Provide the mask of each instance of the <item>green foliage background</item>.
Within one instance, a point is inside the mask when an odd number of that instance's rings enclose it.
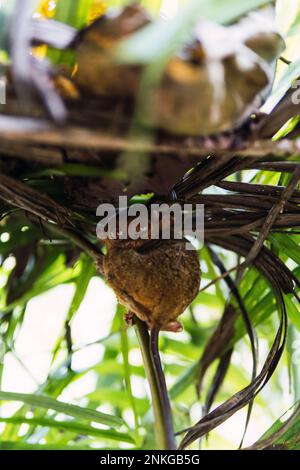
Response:
[[[92,261],[84,254],[74,264],[70,263],[72,246],[56,237],[40,241],[40,233],[34,224],[13,215],[0,221],[1,290],[0,295],[0,383],[12,355],[26,371],[23,358],[18,356],[14,346],[30,311],[32,300],[60,286],[73,285],[73,293],[63,326],[53,347],[46,380],[38,384],[31,394],[16,393],[0,385],[0,449],[44,449],[155,448],[153,437],[153,420],[143,367],[137,358],[139,354],[137,340],[133,330],[125,328],[122,307],[117,306],[112,320],[107,320],[101,305],[95,303],[94,307],[99,315],[99,339],[94,342],[102,346],[98,359],[93,364],[79,370],[72,367],[72,357],[75,352],[91,346],[72,344],[72,325],[88,289],[96,274]],[[160,347],[169,387],[176,431],[194,423],[200,411],[194,385],[196,365],[206,343],[217,324],[229,294],[224,283],[220,282],[201,293],[183,316],[184,334],[177,335],[164,333],[161,337]],[[123,53],[125,61],[137,56],[154,68],[174,50],[174,38],[184,38],[201,6],[206,17],[226,23],[240,14],[267,2],[256,0],[230,0],[222,1],[193,0],[179,2],[184,13],[178,20],[163,28],[158,26],[155,42],[149,29],[138,44],[128,43]],[[257,425],[257,440],[274,419],[300,398],[300,375],[299,348],[300,316],[299,307],[288,295],[286,301],[290,323],[287,349],[278,369],[267,388],[255,401],[254,417],[259,423],[262,416],[264,425]],[[240,291],[253,323],[257,328],[261,344],[267,348],[272,342],[277,321],[276,308],[269,286],[254,269],[249,269],[242,282]],[[278,22],[287,39],[288,49],[285,53],[292,62],[290,66],[280,65],[271,100],[277,99],[300,73],[299,41],[300,37],[300,2],[277,1]],[[251,354],[242,319],[236,321],[234,341],[237,345],[237,356],[231,365],[226,381],[217,398],[218,404],[249,383]],[[300,279],[300,234],[271,234],[268,240],[269,245]],[[56,19],[78,26],[86,23],[91,2],[59,0]],[[256,173],[244,171],[239,177],[244,181],[258,182],[262,184],[286,184],[286,174],[262,171]],[[19,250],[25,250],[38,240],[35,253],[21,279],[15,284],[14,269]],[[64,402],[63,395],[75,383],[84,384],[85,378],[93,376],[95,388],[87,394],[79,394],[72,404]],[[204,247],[199,254],[203,275],[202,286],[219,276]],[[235,444],[216,430],[203,446],[209,448],[231,448]],[[238,263],[234,255],[220,250],[219,254],[228,269]],[[141,1],[154,14],[158,14],[162,1]],[[144,395],[137,396],[134,385],[138,381],[144,388]],[[298,439],[287,439],[291,448],[300,448]],[[103,338],[100,323],[108,325],[109,333]],[[293,424],[294,436],[300,433],[300,420]],[[119,6],[129,2],[107,1],[107,6]],[[209,385],[215,366],[209,372],[205,385]],[[242,433],[243,419],[238,430]],[[8,407],[11,402],[19,406]],[[55,310],[55,302],[50,308]]]

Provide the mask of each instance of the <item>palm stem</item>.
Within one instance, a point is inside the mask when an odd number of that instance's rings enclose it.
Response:
[[[151,351],[150,343],[151,339],[147,327],[147,325],[136,317],[134,319],[135,328],[137,336],[141,349],[142,354],[147,377],[150,386],[155,425],[154,425],[157,447],[158,450],[175,450],[176,448],[172,423],[171,410],[164,378],[160,364],[159,370],[157,370],[157,356],[154,362],[153,355]]]

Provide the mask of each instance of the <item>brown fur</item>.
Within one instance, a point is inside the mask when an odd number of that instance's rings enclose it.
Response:
[[[141,320],[145,321],[150,329],[157,328],[178,331],[177,317],[183,312],[196,296],[199,288],[200,280],[200,270],[197,252],[193,250],[187,250],[185,240],[168,241],[170,240],[156,242],[147,240],[143,249],[123,246],[118,239],[114,245],[110,239],[108,253],[104,261],[103,271],[107,278],[109,285],[113,288],[120,303],[127,307],[129,311],[138,316]]]

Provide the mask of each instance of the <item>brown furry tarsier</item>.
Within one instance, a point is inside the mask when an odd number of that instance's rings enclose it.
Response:
[[[102,269],[108,283],[114,291],[119,302],[128,309],[127,322],[131,319],[134,313],[139,319],[145,322],[150,330],[163,330],[176,332],[181,331],[181,325],[177,320],[178,316],[184,311],[197,295],[200,283],[200,269],[197,251],[193,249],[187,249],[187,240],[153,240],[149,239],[123,240],[119,238],[103,240],[107,249],[107,254],[104,258]]]

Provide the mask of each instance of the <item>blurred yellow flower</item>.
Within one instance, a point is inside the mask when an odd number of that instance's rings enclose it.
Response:
[[[92,6],[91,6],[89,14],[89,22],[91,22],[95,20],[97,18],[101,16],[105,13],[106,9],[106,2],[103,0],[93,0]]]
[[[38,14],[45,18],[51,18],[54,16],[56,4],[57,2],[53,0],[45,0],[41,1],[38,8],[37,9],[37,14]],[[93,21],[97,18],[103,15],[106,10],[106,2],[103,0],[93,0],[90,8],[89,15],[89,22]]]
[[[39,5],[35,13],[41,17],[50,19],[54,17],[55,13],[56,6],[58,1],[63,1],[61,0],[42,0]],[[88,21],[90,23],[99,17],[103,15],[106,9],[106,2],[103,0],[92,0],[92,4],[89,8]],[[47,46],[40,46],[35,48],[34,49],[34,54],[42,59],[46,56],[47,50]]]
[[[56,1],[52,0],[44,0],[42,1],[41,1],[37,9],[36,13],[40,15],[45,18],[51,18],[54,16],[56,4]]]

